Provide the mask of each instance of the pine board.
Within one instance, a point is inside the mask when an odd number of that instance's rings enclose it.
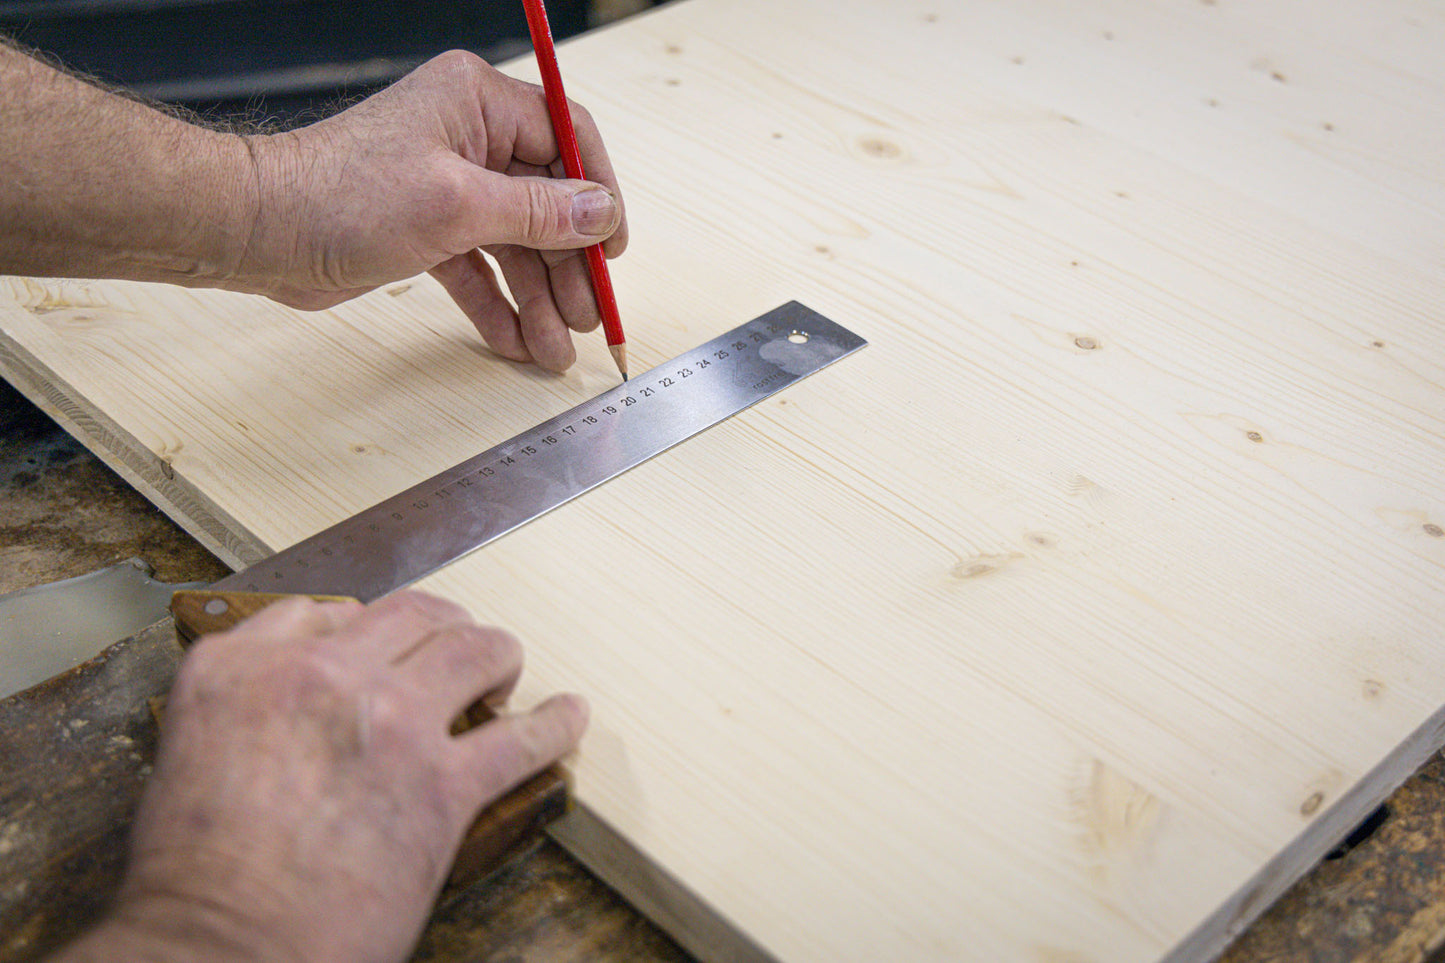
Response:
[[[598,117],[623,180],[634,240],[613,270],[637,370],[651,366],[794,297],[869,338],[869,348],[443,571],[424,584],[517,631],[530,645],[524,700],[565,686],[591,696],[595,721],[576,764],[582,810],[560,838],[706,959],[1118,961],[1209,958],[1445,739],[1440,680],[1445,678],[1445,132],[1445,11],[1422,3],[993,2],[687,0],[564,46],[569,91]],[[564,378],[493,360],[437,287],[423,277],[327,312],[304,315],[246,296],[120,283],[0,280],[4,372],[225,558],[240,563],[283,547],[611,386],[610,358],[594,337]]]

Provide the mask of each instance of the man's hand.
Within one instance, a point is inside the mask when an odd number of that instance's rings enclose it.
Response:
[[[121,278],[248,290],[306,309],[331,306],[380,285],[429,271],[442,283],[497,354],[561,371],[576,359],[569,332],[593,330],[600,322],[581,248],[601,242],[608,257],[621,254],[628,238],[620,194],[595,124],[579,106],[572,110],[587,181],[565,180],[542,88],[505,77],[472,54],[455,52],[436,57],[391,87],[335,116],[290,133],[245,137],[209,130],[68,76],[0,42],[0,273],[36,276]],[[519,311],[513,309],[479,248],[493,255]]]
[[[568,330],[591,331],[601,322],[581,248],[603,242],[609,258],[623,252],[627,235],[618,187],[595,124],[580,106],[571,108],[584,167],[592,181],[565,180],[542,88],[503,76],[473,54],[454,52],[435,58],[389,88],[342,113],[295,132],[248,139],[257,165],[259,192],[257,221],[230,286],[259,291],[302,309],[330,306],[383,284],[428,270],[443,284],[495,352],[561,372],[576,359]],[[508,303],[479,247],[495,257],[520,313]]]
[[[586,704],[577,696],[556,696],[527,713],[505,716],[454,738],[448,724],[478,697],[497,705],[513,689],[523,657],[517,641],[499,630],[478,627],[460,607],[422,593],[403,592],[366,607],[353,603],[280,602],[227,632],[202,639],[188,656],[169,698],[159,759],[136,820],[126,880],[112,919],[66,954],[69,960],[140,958],[165,960],[396,961],[404,958],[417,937],[465,830],[482,807],[575,746],[586,724]]]

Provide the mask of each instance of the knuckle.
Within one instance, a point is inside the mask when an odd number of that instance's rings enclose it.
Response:
[[[469,624],[445,630],[458,643],[447,647],[445,662],[441,669],[451,675],[472,679],[490,685],[510,675],[520,666],[522,655],[521,645],[515,638],[501,630]]]
[[[452,49],[435,56],[430,63],[439,71],[456,76],[462,79],[477,75],[482,72],[481,68],[486,66],[485,61],[474,53],[460,49]]]
[[[470,618],[462,607],[452,602],[419,590],[408,589],[394,594],[381,604],[387,604],[401,614],[426,622],[437,622],[453,620],[469,622]]]
[[[488,626],[472,626],[476,640],[494,661],[508,665],[520,663],[522,659],[523,649],[521,642],[514,634],[499,628]]]
[[[419,742],[420,731],[416,723],[417,714],[393,693],[384,691],[369,694],[365,702],[366,721],[369,741],[383,749],[400,749],[407,750],[416,748]]]
[[[304,697],[321,693],[338,691],[346,688],[344,676],[335,661],[313,646],[299,645],[286,648],[280,663],[273,672],[275,680],[295,695]]]
[[[539,179],[527,182],[525,209],[522,213],[523,220],[522,235],[538,246],[547,244],[558,238],[567,237],[572,234],[570,200],[565,205],[563,192],[553,189],[543,181]]]
[[[573,100],[569,98],[568,102],[570,111],[575,125],[580,125],[595,129],[595,122],[589,110],[585,107]]]

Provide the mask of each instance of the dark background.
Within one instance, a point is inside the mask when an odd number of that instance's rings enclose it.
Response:
[[[215,119],[245,119],[291,126],[319,117],[386,84],[431,56],[452,48],[470,49],[493,63],[531,51],[521,0],[191,0],[0,0],[0,33],[42,51],[70,68],[131,89],[148,98],[178,104]],[[655,4],[658,0],[547,0],[548,17],[557,41],[595,25]]]

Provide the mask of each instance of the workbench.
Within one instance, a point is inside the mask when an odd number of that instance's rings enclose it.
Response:
[[[1445,940],[1445,754],[1437,754],[1391,797],[1364,837],[1323,861],[1240,937],[1221,963],[1420,963],[1438,959]],[[0,501],[4,514],[0,594],[85,574],[136,556],[148,562],[162,581],[215,580],[229,570],[9,386],[0,383]],[[554,843],[548,840],[491,878],[444,898],[428,927],[414,959],[436,963],[491,960],[545,960],[551,963],[681,963],[691,958]],[[0,962],[35,961],[98,917],[119,880],[127,824],[154,747],[147,742],[138,758],[128,736],[119,751],[95,753],[98,767],[123,788],[117,796],[105,795],[94,780],[46,801],[54,811],[48,841],[66,837],[94,840],[80,853],[0,835],[7,859],[0,866]],[[29,801],[14,795],[22,780],[64,786],[63,774],[52,769],[58,731],[86,729],[96,682],[92,678],[73,688],[70,704],[0,702],[10,746],[21,745],[36,771],[0,770],[0,817]],[[161,653],[136,680],[138,709],[145,694],[164,692],[173,669],[174,641],[166,624],[161,635],[151,633],[122,644]],[[112,721],[110,729],[87,734],[98,744],[110,744],[123,728]],[[40,893],[55,895],[52,903],[36,899]]]

